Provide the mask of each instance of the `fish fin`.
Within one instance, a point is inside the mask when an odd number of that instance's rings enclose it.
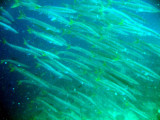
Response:
[[[35,67],[38,68],[41,66],[38,62]]]
[[[66,49],[71,49],[71,45],[69,44],[68,44]]]
[[[103,4],[99,5],[101,6],[99,10],[97,11],[101,14],[99,15],[103,15],[104,11],[104,5]]]
[[[108,6],[107,4],[108,7],[112,5],[112,0],[108,0]]]
[[[96,46],[94,45],[92,45],[91,48],[96,48]]]
[[[99,109],[98,108],[97,112],[99,115],[104,113]]]
[[[118,25],[123,25],[124,23],[124,19],[122,19],[119,23]]]
[[[58,51],[55,51],[55,55],[58,55]]]
[[[77,0],[74,0],[74,4],[77,3]]]
[[[2,65],[5,61],[6,60],[1,60],[0,64],[1,63]]]
[[[24,45],[27,45],[28,44],[25,38],[24,40]]]
[[[27,32],[31,34],[32,32],[32,28],[28,27],[27,31],[29,31]]]
[[[66,30],[64,29],[62,29],[62,35],[63,37],[66,33]]]
[[[41,93],[43,95],[47,95],[49,93],[45,90],[42,90]]]
[[[112,60],[112,61],[116,62],[114,61],[119,61],[120,60],[120,56],[118,54],[117,57]]]
[[[15,2],[11,7],[11,8],[15,8],[20,6],[20,1],[18,0],[14,0]]]
[[[3,41],[2,42],[3,44],[7,44],[7,40],[4,38],[2,38]]]
[[[101,81],[100,77],[98,77],[95,79],[97,82]]]
[[[38,57],[35,55],[34,58],[35,59]]]
[[[137,38],[133,43],[137,44],[140,43],[140,39]]]
[[[14,72],[14,70],[16,69],[12,68],[11,67],[10,72]]]
[[[101,35],[99,39],[99,41],[101,41],[105,38]]]
[[[45,57],[47,55],[44,53],[41,55]]]
[[[42,7],[39,5],[37,5],[33,8],[38,9]]]
[[[83,74],[86,75],[87,74],[87,70],[83,70]]]
[[[73,25],[74,23],[74,22],[71,18],[69,24],[69,25]]]
[[[62,32],[62,36],[67,34],[71,34],[71,30],[69,30],[63,29]]]
[[[106,67],[107,64],[104,60],[103,65],[104,66]]]
[[[22,84],[22,81],[18,81],[17,84],[18,86]]]
[[[9,67],[10,68],[10,72],[14,72],[15,70],[15,69],[12,64],[9,64],[8,68]]]
[[[21,11],[19,12],[20,14],[17,19],[22,19],[26,17],[26,14],[25,16],[24,12]]]
[[[80,15],[77,15],[78,20],[80,17],[84,17],[83,16],[79,14]]]

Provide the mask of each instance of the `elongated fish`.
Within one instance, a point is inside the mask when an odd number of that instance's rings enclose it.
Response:
[[[64,17],[58,13],[51,11],[49,11],[49,10],[42,7],[43,8],[33,10],[36,11],[45,15],[49,17],[47,18],[50,18],[51,21],[56,21],[67,26],[69,26],[70,22],[69,20],[68,20]]]
[[[28,30],[27,31],[31,34],[33,34],[38,37],[50,43],[54,44],[58,46],[66,46],[66,41],[64,39],[60,39],[59,37],[54,36],[40,32],[33,30],[35,29],[28,28]]]
[[[80,113],[80,109],[76,106],[75,106],[68,102],[64,100],[63,99],[56,96],[52,94],[48,93],[48,97],[49,96],[56,101],[62,105],[64,105],[68,107],[70,109],[74,111],[79,114]]]
[[[51,105],[46,101],[40,98],[37,98],[36,101],[37,101],[48,108],[49,109],[55,112],[58,112],[56,108],[53,107],[53,105]]]
[[[36,25],[41,27],[47,31],[52,31],[54,33],[60,33],[61,31],[55,27],[44,22],[34,18],[28,17],[24,14],[25,13],[20,12],[20,17],[19,15],[18,19],[23,19],[28,21]]]
[[[15,29],[8,25],[2,22],[0,22],[0,26],[4,27],[4,29],[8,30],[16,34],[18,34],[18,30],[17,32]]]
[[[29,10],[39,9],[41,6],[36,3],[37,2],[31,1],[27,1],[29,2],[25,1],[24,2],[20,0],[14,0],[15,2],[11,7],[11,8],[15,8],[21,6],[27,7]]]
[[[93,70],[88,66],[86,65],[81,62],[77,61],[73,59],[66,58],[62,58],[62,60],[65,60],[63,61],[68,62],[72,64],[73,66],[75,64],[77,66],[84,69],[89,70]]]
[[[81,92],[77,91],[76,92],[77,94],[82,97],[86,100],[93,104],[94,105],[96,105],[96,102],[90,97]]]
[[[97,37],[101,36],[98,34],[100,33],[98,33],[91,27],[81,22],[79,22],[71,20],[69,24],[71,25],[69,26],[73,26],[78,27],[78,30],[82,29],[86,31],[86,32],[91,34]]]
[[[11,14],[2,7],[0,7],[0,10],[4,16],[5,16],[12,21],[14,21],[14,20]]]
[[[42,67],[43,67],[55,75],[59,78],[62,78],[63,76],[63,74],[54,69],[54,68],[45,62],[37,58],[36,58],[40,65],[41,63]]]
[[[112,3],[115,5],[117,5],[122,8],[124,8],[138,12],[154,13],[160,12],[160,10],[159,9],[144,1],[137,1],[139,2],[135,1],[136,2],[130,1],[124,1],[126,2],[120,1],[113,1]]]
[[[2,59],[4,60],[0,60],[2,65],[4,62],[5,64],[10,63],[14,64],[19,67],[29,68],[29,66],[14,60],[10,59]]]
[[[113,89],[122,94],[124,94],[129,98],[132,100],[136,101],[136,99],[134,95],[129,92],[129,91],[124,88],[122,88],[122,87],[118,85],[113,82],[110,81],[106,79],[104,80],[102,80],[98,81],[99,84],[105,87],[109,87],[109,88]]]
[[[44,9],[55,12],[60,13],[77,13],[77,11],[73,9],[64,7],[52,6],[43,6]]]
[[[60,59],[58,56],[48,51],[46,51],[42,49],[35,47],[27,43],[26,39],[24,42],[25,45],[34,51],[42,55],[43,56],[45,56],[51,59],[51,60],[54,59]]]
[[[12,24],[8,19],[2,16],[0,16],[0,21],[2,21],[4,23],[8,24]]]
[[[42,79],[36,76],[30,72],[22,68],[19,68],[15,66],[11,68],[14,72],[14,70],[20,73],[26,77],[27,77],[32,80],[36,82],[42,86],[47,87],[45,88],[49,88],[48,84]]]
[[[25,48],[15,45],[12,44],[8,42],[4,39],[3,38],[3,43],[11,47],[11,48],[15,48],[14,49],[19,51],[22,52],[27,53],[25,54],[30,54],[36,57],[39,56],[40,58],[41,55],[29,49]]]

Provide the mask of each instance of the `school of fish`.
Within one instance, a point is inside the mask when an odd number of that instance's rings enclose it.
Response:
[[[0,60],[1,65],[6,65],[13,74],[21,75],[21,79],[17,80],[17,87],[23,87],[30,86],[31,89],[36,88],[36,93],[32,99],[27,103],[29,107],[24,108],[25,114],[21,115],[21,120],[160,120],[160,89],[160,69],[158,68],[160,57],[160,45],[152,43],[152,38],[156,41],[160,41],[160,33],[150,27],[148,21],[139,14],[160,14],[160,10],[154,6],[142,0],[73,0],[73,4],[66,4],[55,6],[48,4],[44,5],[40,3],[40,0],[14,0],[10,8],[18,14],[17,18],[13,17],[6,9],[0,6],[0,27],[13,36],[19,36],[23,33],[14,24],[19,24],[23,22],[27,23],[22,31],[26,34],[23,38],[19,37],[21,44],[17,43],[15,39],[11,40],[4,36],[1,40],[1,44],[13,52],[26,55],[29,62],[14,60],[8,57]],[[151,61],[153,56],[157,61]],[[150,38],[149,42],[144,39]],[[29,13],[36,15],[30,15]],[[151,66],[156,65],[156,67]]]

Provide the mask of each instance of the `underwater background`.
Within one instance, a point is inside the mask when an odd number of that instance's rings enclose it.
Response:
[[[0,119],[5,120],[160,120],[160,58],[160,6],[160,1],[156,0],[106,0],[17,0],[13,1],[9,0],[7,1],[1,1],[1,5],[0,16],[7,18],[10,22],[5,20],[0,17],[0,58],[1,62],[0,67]]]

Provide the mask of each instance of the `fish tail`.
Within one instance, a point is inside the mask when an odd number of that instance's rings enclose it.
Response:
[[[74,4],[77,3],[77,0],[74,0]]]
[[[70,34],[72,32],[69,30],[62,29],[62,36],[67,35],[65,34]]]
[[[74,22],[71,18],[69,24],[69,25],[73,25],[74,23]]]
[[[22,81],[18,81],[17,84],[18,86],[22,84],[24,82]]]
[[[11,8],[15,8],[20,6],[20,1],[18,0],[14,0],[15,2],[11,7]]]
[[[24,40],[24,45],[27,45],[28,44],[25,38]]]
[[[119,61],[121,59],[119,55],[117,55],[117,57],[112,60],[114,62]]]
[[[27,33],[32,33],[32,30],[29,26],[27,30],[29,32]]]
[[[8,68],[9,67],[10,68],[10,72],[16,71],[15,70],[15,69],[12,64],[9,64]]]
[[[12,67],[10,70],[10,72],[12,72],[16,70]]]
[[[19,12],[20,14],[17,19],[22,19],[26,17],[26,15],[21,11]]]
[[[37,63],[35,67],[38,68],[42,65],[38,63]]]
[[[111,6],[112,4],[112,0],[108,0],[108,5],[106,6]]]
[[[36,5],[35,8],[36,9],[40,9],[42,7],[40,5]]]
[[[7,40],[4,38],[2,38],[2,42],[3,44],[7,44]]]
[[[5,61],[6,60],[1,60],[0,64],[1,63],[2,65]]]
[[[122,19],[119,23],[118,25],[123,25],[124,24],[124,20]]]
[[[71,49],[71,45],[69,44],[68,44],[66,49]]]

